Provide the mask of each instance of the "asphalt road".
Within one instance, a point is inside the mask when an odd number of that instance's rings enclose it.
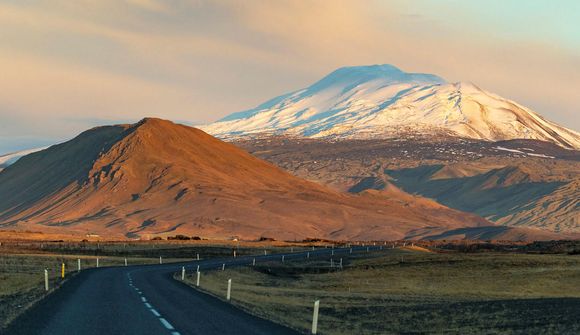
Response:
[[[173,273],[180,272],[183,265],[188,272],[194,272],[199,264],[203,279],[203,271],[220,268],[224,262],[228,266],[246,266],[251,264],[254,257],[241,257],[224,260],[206,260],[183,263],[90,269],[85,270],[67,282],[63,286],[15,320],[6,330],[6,334],[81,334],[85,335],[98,334],[205,334],[234,334],[238,335],[251,334],[300,334],[293,330],[266,320],[251,315],[221,300],[198,291],[173,278]],[[306,252],[279,254],[255,257],[257,262],[276,259],[282,261],[282,255],[286,260],[306,258]],[[337,255],[350,252],[349,249],[321,249],[310,252],[310,257],[328,257],[332,252]],[[354,250],[362,250],[360,246]]]

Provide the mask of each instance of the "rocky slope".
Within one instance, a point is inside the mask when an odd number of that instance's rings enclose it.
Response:
[[[421,229],[426,236],[433,229],[446,231],[460,228],[486,226],[489,222],[477,216],[448,208],[435,202],[400,191],[363,191],[356,195],[341,193],[296,177],[231,145],[212,137],[197,129],[157,119],[145,119],[136,124],[99,127],[85,132],[72,140],[23,157],[0,173],[0,228],[9,229],[83,234],[96,233],[105,236],[136,236],[179,233],[219,238],[238,236],[244,238],[273,237],[283,239],[299,239],[307,237],[342,239],[396,239],[405,237],[408,232]]]
[[[514,227],[529,227],[538,228],[547,233],[554,232],[569,234],[580,234],[580,151],[568,150],[554,144],[532,140],[518,140],[498,142],[458,139],[436,140],[430,137],[407,139],[322,141],[324,140],[273,137],[261,139],[240,140],[235,143],[260,157],[266,159],[298,176],[324,184],[344,192],[362,192],[369,189],[382,190],[396,187],[410,193],[427,197],[452,208],[477,214],[499,224]]]

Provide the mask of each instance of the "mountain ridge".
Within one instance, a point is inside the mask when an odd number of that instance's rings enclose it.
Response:
[[[163,120],[149,118],[132,125],[103,126],[86,131],[69,141],[26,156],[0,173],[0,228],[52,232],[96,233],[105,236],[141,237],[145,234],[192,234],[213,238],[228,238],[232,236],[255,239],[264,236],[287,239],[313,237],[339,239],[402,239],[408,231],[436,227],[443,230],[491,225],[485,219],[412,196],[379,193],[355,195],[344,194],[296,177],[230,144],[219,140],[197,129]]]
[[[214,123],[199,127],[218,138],[238,138],[246,136],[283,135],[308,138],[351,139],[389,138],[419,134],[431,134],[437,136],[452,136],[493,141],[519,139],[535,139],[551,142],[567,148],[580,148],[580,133],[560,126],[546,119],[537,113],[517,103],[481,89],[474,84],[462,82],[449,83],[436,75],[407,73],[391,65],[375,65],[338,69],[307,88],[279,96],[264,103],[253,109],[232,114]]]

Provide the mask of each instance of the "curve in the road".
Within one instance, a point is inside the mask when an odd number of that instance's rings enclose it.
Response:
[[[10,324],[6,330],[6,334],[81,334],[85,335],[110,334],[210,334],[231,335],[260,334],[299,334],[296,331],[261,318],[249,314],[232,305],[207,294],[200,292],[173,278],[173,274],[185,267],[189,271],[194,271],[199,264],[200,270],[221,268],[224,263],[229,267],[250,265],[255,257],[257,262],[274,260],[306,258],[307,252],[259,256],[250,256],[224,260],[208,260],[158,265],[149,265],[92,269],[85,270],[67,282],[59,289],[44,299]],[[311,257],[318,257],[351,252],[350,247],[341,249],[319,249],[308,252]],[[381,247],[374,246],[369,248],[355,247],[354,251],[377,249]]]

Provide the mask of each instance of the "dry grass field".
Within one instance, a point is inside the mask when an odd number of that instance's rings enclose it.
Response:
[[[580,258],[576,255],[550,255],[511,253],[428,253],[411,250],[394,249],[368,254],[364,253],[343,259],[345,269],[331,268],[328,258],[308,261],[304,260],[259,264],[255,267],[236,268],[203,273],[201,284],[203,290],[223,299],[226,295],[227,279],[232,278],[232,303],[252,313],[292,327],[301,331],[308,331],[311,325],[313,302],[320,298],[319,334],[389,334],[393,333],[416,334],[471,334],[475,333],[498,334],[576,334],[580,332]],[[188,280],[192,286],[195,279],[192,275]]]

